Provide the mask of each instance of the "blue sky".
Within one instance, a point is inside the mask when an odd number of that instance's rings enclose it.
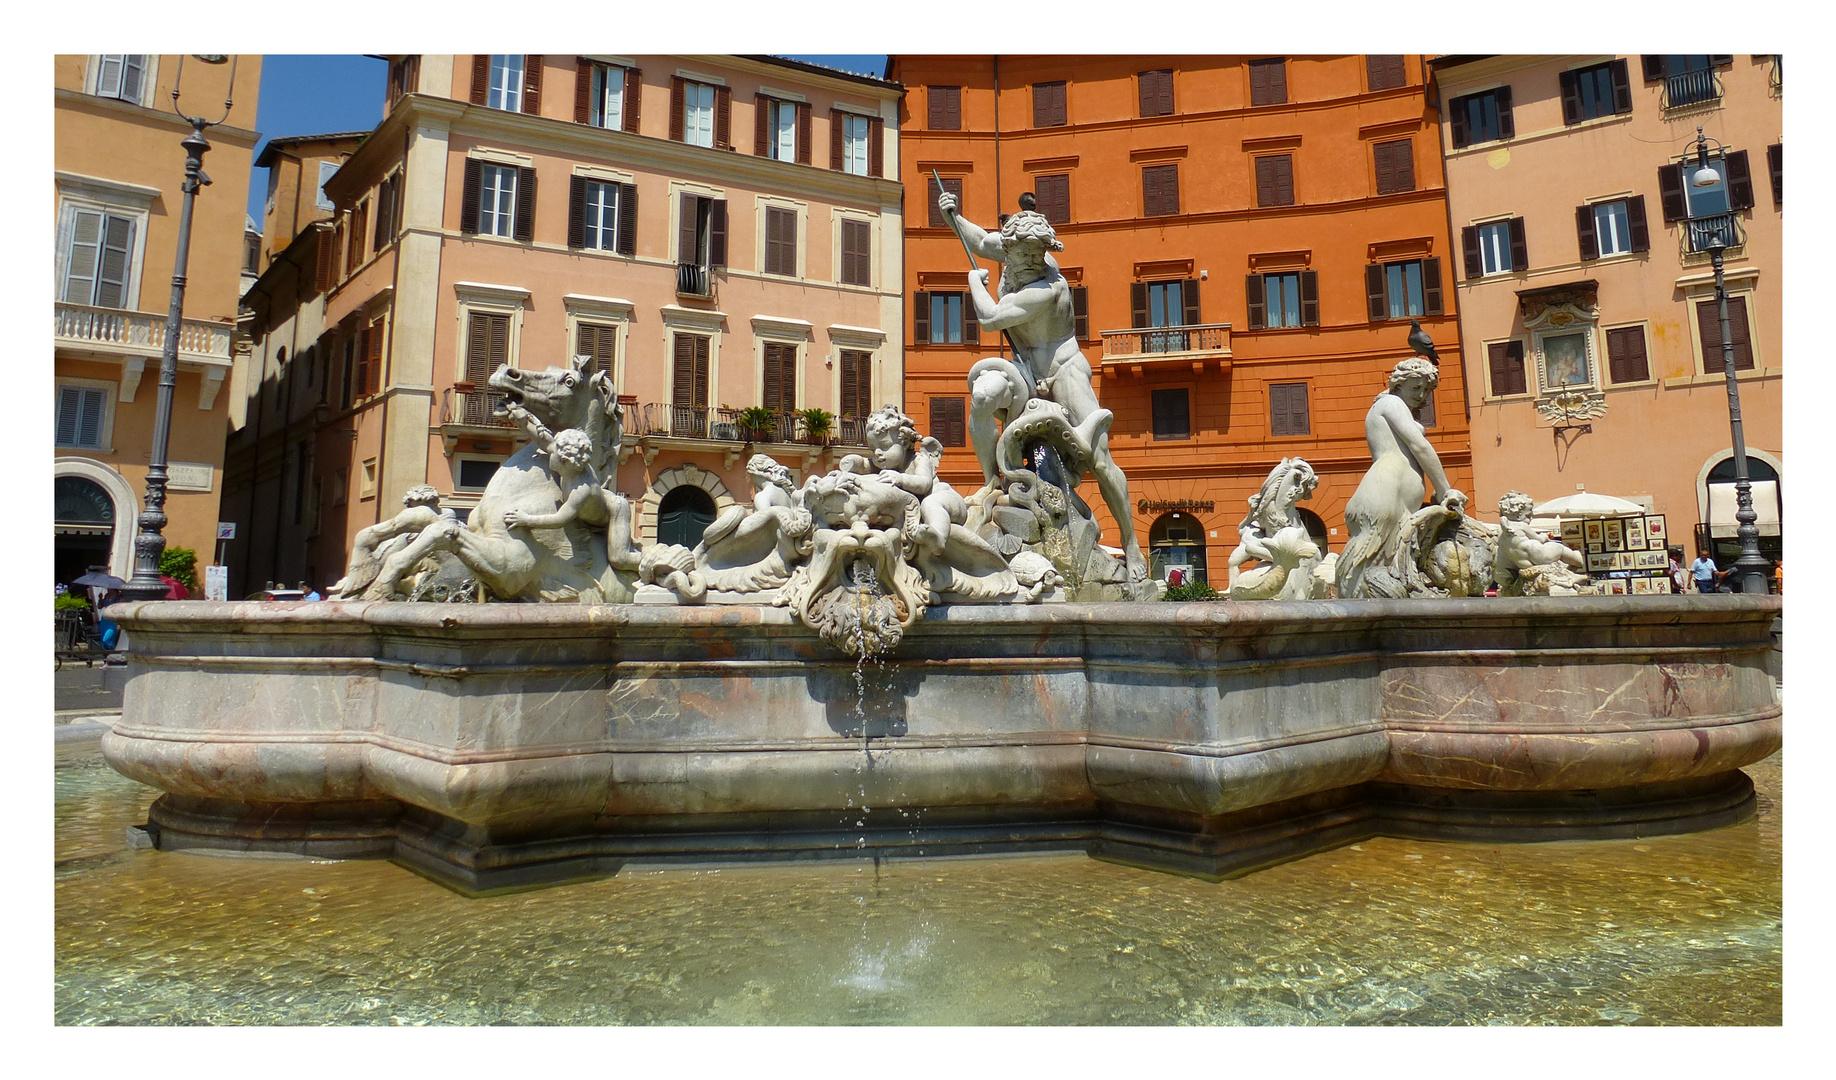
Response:
[[[256,128],[265,138],[370,130],[380,121],[385,99],[387,66],[384,61],[351,55],[300,55],[270,54],[264,57]],[[797,55],[793,58],[879,77],[883,73],[886,55]],[[249,214],[260,224],[267,184],[266,169],[253,170],[247,204]]]

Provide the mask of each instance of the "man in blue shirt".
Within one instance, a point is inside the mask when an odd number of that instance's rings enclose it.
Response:
[[[1699,549],[1697,559],[1691,564],[1691,574],[1694,579],[1697,593],[1711,593],[1716,592],[1721,575],[1715,563],[1710,557],[1706,549]]]

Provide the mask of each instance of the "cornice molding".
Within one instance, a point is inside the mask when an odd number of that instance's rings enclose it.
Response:
[[[130,119],[180,132],[191,132],[191,125],[176,114],[110,98],[62,88],[55,88],[54,97],[56,105],[74,107],[87,111],[118,114],[121,118]],[[207,137],[251,149],[260,138],[259,132],[226,124],[207,128]]]

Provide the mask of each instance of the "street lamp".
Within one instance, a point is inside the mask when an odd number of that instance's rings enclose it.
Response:
[[[134,541],[136,560],[133,574],[120,593],[127,600],[155,600],[165,597],[168,588],[160,579],[159,563],[167,542],[162,532],[168,520],[164,512],[168,474],[167,455],[177,368],[194,199],[199,187],[212,183],[201,168],[202,156],[211,148],[204,134],[207,128],[224,123],[231,108],[236,65],[231,57],[220,55],[195,55],[196,60],[213,65],[230,64],[230,73],[223,114],[217,121],[186,115],[179,107],[184,57],[180,56],[171,97],[174,111],[194,129],[181,143],[187,155],[170,303],[163,344],[151,455],[146,477],[143,509],[137,520],[137,533]]]
[[[1723,254],[1730,244],[1733,227],[1731,207],[1721,222],[1708,226],[1696,214],[1688,217],[1692,243],[1702,242],[1710,253],[1714,276],[1720,339],[1730,421],[1735,478],[1740,554],[1735,564],[1735,579],[1742,594],[1767,594],[1769,567],[1758,546],[1757,514],[1754,509],[1747,462],[1724,275]],[[1697,169],[1690,176],[1691,187],[1706,188],[1724,182],[1720,173],[1709,165],[1708,144],[1712,142],[1723,157],[1726,149],[1719,141],[1705,136],[1698,125],[1696,144]]]

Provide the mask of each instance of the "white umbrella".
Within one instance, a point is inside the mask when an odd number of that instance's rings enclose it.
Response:
[[[1612,517],[1648,513],[1643,505],[1615,497],[1585,491],[1559,498],[1536,506],[1533,513],[1538,517],[1583,518],[1590,517]]]

